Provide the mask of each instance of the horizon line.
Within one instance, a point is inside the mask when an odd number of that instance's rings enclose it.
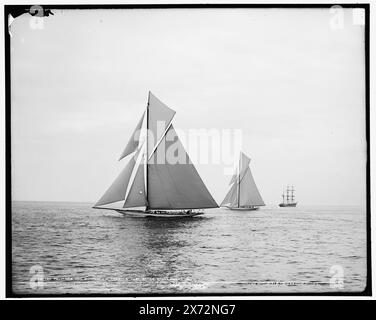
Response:
[[[62,200],[11,200],[11,202],[42,202],[61,203],[94,203],[97,201],[82,201]],[[324,204],[326,203],[322,204],[299,203],[301,207],[302,206],[341,206],[348,207],[352,206],[363,207],[367,207],[367,204]],[[279,203],[276,202],[275,204],[266,204],[266,208],[268,206],[278,206]]]

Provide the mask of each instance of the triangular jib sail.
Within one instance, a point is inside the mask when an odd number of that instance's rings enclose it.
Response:
[[[141,130],[143,121],[144,119],[144,114],[145,114],[144,112],[136,127],[129,141],[119,159],[120,160],[127,156],[135,151],[139,145],[140,135]]]
[[[139,165],[132,184],[131,184],[129,192],[125,199],[125,201],[123,207],[124,208],[139,207],[148,205],[147,204],[146,194],[145,190],[144,171],[144,165],[145,164],[141,163]]]
[[[98,201],[94,206],[100,206],[120,201],[124,200],[129,182],[138,156],[137,152],[129,161],[126,166],[105,193]]]
[[[252,175],[251,171],[249,167],[250,159],[244,153],[240,153],[239,165],[237,169],[237,173],[232,177],[231,182],[231,186],[229,191],[222,202],[220,206],[233,207],[265,206],[265,204],[259,192]]]
[[[141,118],[132,136],[120,158],[121,159],[137,150],[135,155],[131,158],[123,171],[98,202],[95,206],[100,206],[119,201],[124,200],[123,208],[140,207],[144,206],[148,209],[168,210],[181,209],[213,208],[218,207],[190,160],[171,123],[176,112],[165,105],[149,92],[148,105],[146,111]],[[147,133],[146,144],[138,142],[141,128],[146,125]]]

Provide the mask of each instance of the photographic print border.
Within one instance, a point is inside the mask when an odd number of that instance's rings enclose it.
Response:
[[[94,294],[39,294],[15,294],[12,289],[12,197],[11,188],[12,184],[11,177],[11,101],[10,36],[8,30],[8,15],[15,17],[23,13],[28,13],[32,5],[4,5],[5,67],[5,126],[6,186],[6,297],[30,297],[34,298],[41,297],[203,297],[250,296],[372,296],[371,251],[371,210],[370,187],[370,69],[370,49],[369,45],[370,25],[370,4],[364,4],[334,3],[332,4],[159,4],[103,5],[41,5],[45,10],[70,9],[84,10],[93,9],[204,9],[256,9],[260,8],[267,9],[299,9],[330,8],[334,5],[346,8],[361,8],[365,10],[365,31],[364,35],[365,49],[365,116],[367,152],[366,179],[367,189],[366,211],[367,271],[366,287],[363,292],[348,292],[344,290],[329,292],[304,292],[258,293],[163,293],[144,293],[104,294],[100,293]]]

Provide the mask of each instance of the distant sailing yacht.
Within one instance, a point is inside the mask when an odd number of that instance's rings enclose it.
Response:
[[[230,182],[231,187],[225,198],[221,203],[221,207],[226,207],[232,210],[244,210],[242,211],[258,210],[260,206],[266,206],[258,190],[250,170],[249,164],[251,159],[246,156],[243,152],[240,152],[239,163],[236,174],[235,173]]]
[[[133,153],[133,154],[126,166],[117,178],[93,208],[115,210],[120,213],[146,217],[188,217],[203,214],[203,208],[218,208],[217,204],[209,192],[189,158],[174,129],[171,122],[176,112],[164,104],[149,91],[147,106],[131,138],[125,148],[119,160]],[[122,208],[102,207],[104,205],[114,203],[119,201],[124,201]],[[178,158],[175,158],[176,153]]]
[[[294,202],[294,188],[292,185],[290,190],[288,185],[286,188],[286,196],[284,191],[282,195],[283,201],[283,202],[278,205],[281,207],[296,207],[297,203],[298,202]],[[285,203],[285,199],[286,197],[286,201]]]

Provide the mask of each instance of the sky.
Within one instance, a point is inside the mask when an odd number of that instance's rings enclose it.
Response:
[[[364,26],[354,22],[351,8],[343,11],[343,25],[336,27],[333,13],[326,9],[234,9],[150,10],[53,10],[54,15],[44,18],[42,28],[36,27],[30,16],[23,14],[11,24],[11,58],[12,200],[96,202],[125,165],[126,161],[117,161],[145,108],[149,90],[176,112],[173,122],[175,128],[184,132],[195,129],[238,130],[242,133],[242,151],[252,159],[250,165],[255,180],[266,205],[279,204],[284,186],[294,184],[299,204],[314,205],[366,205],[365,85],[364,80]],[[228,190],[231,176],[225,173],[228,163],[197,163],[196,168],[215,199],[220,203]]]

